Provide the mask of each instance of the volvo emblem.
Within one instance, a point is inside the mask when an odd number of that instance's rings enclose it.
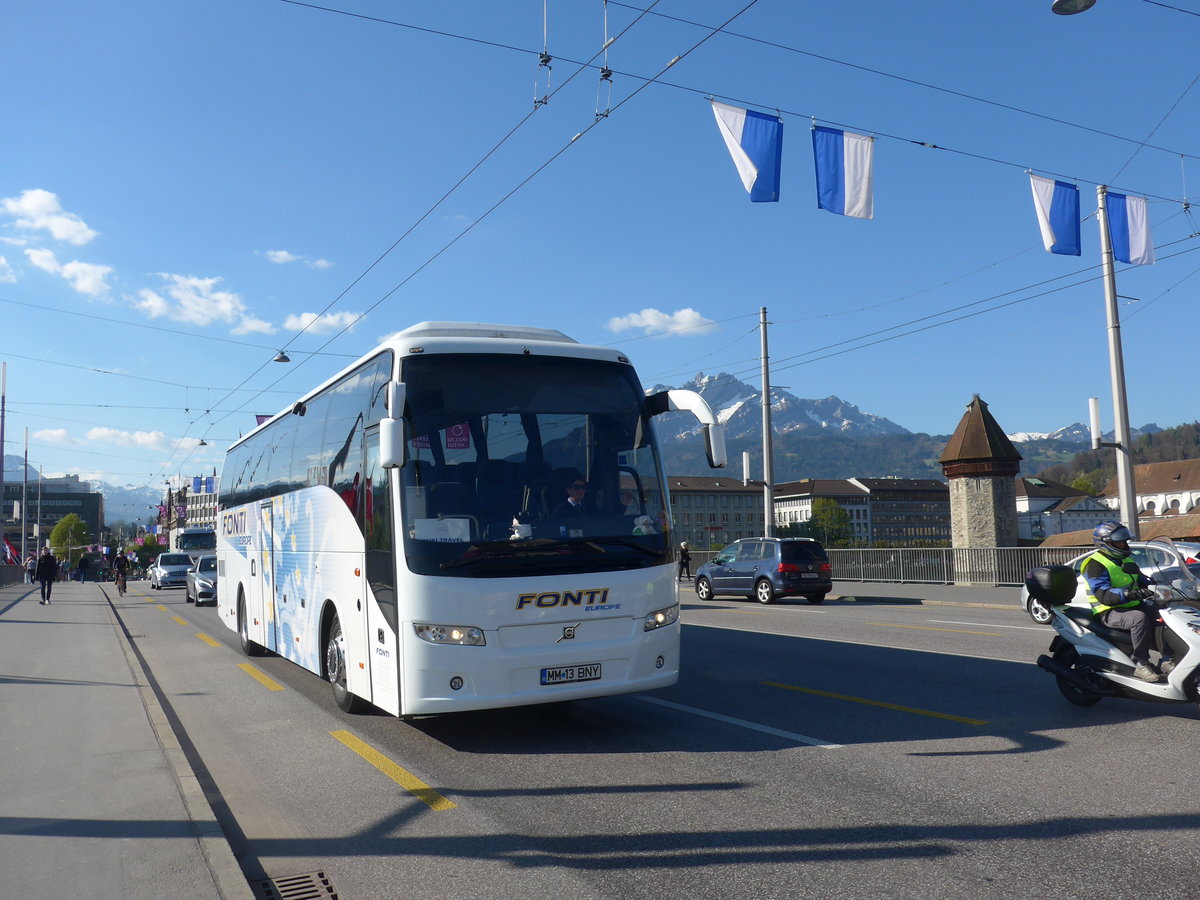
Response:
[[[574,625],[566,626],[563,627],[562,636],[555,642],[557,643],[566,640],[573,640],[576,635],[576,630],[579,626],[579,622]]]

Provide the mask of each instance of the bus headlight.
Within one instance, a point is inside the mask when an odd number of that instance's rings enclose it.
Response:
[[[679,614],[679,603],[656,611],[649,614],[644,621],[644,631],[649,631],[673,624],[678,620]]]
[[[414,629],[418,637],[431,643],[438,644],[452,644],[468,646],[485,646],[486,642],[482,629],[474,626],[427,624],[414,623]]]

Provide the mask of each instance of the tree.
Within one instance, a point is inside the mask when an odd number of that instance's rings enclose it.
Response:
[[[848,512],[835,501],[829,498],[818,497],[813,500],[812,505],[811,517],[799,530],[806,531],[808,536],[821,541],[825,546],[838,547],[846,547],[852,545],[854,536]]]
[[[170,548],[163,545],[159,544],[156,536],[152,534],[146,534],[143,545],[133,547],[137,556],[137,564],[141,569],[146,569],[160,553],[165,552]]]
[[[77,563],[85,548],[90,543],[90,536],[86,523],[76,514],[72,513],[67,515],[56,524],[50,534],[50,544],[60,563],[73,567]]]

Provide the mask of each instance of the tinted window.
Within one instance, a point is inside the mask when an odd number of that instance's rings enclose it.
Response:
[[[782,562],[822,562],[827,560],[827,555],[823,547],[815,542],[787,542],[782,544]]]
[[[160,565],[165,566],[191,566],[191,559],[188,554],[163,554],[160,558]]]

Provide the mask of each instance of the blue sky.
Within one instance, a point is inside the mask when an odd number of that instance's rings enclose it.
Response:
[[[1094,211],[1096,183],[1148,197],[1158,264],[1118,270],[1131,423],[1168,426],[1196,419],[1186,379],[1200,243],[1182,200],[1200,184],[1198,65],[1185,49],[1200,30],[1200,3],[1105,0],[1074,18],[1052,15],[1048,0],[1020,3],[673,0],[627,4],[555,0],[346,0],[321,9],[282,0],[17,0],[0,7],[4,140],[0,145],[0,306],[7,328],[6,454],[22,454],[26,428],[32,466],[135,486],[211,472],[238,434],[402,328],[428,318],[530,324],[626,350],[646,383],[681,383],[698,372],[729,372],[758,384],[758,307],[769,308],[772,381],[807,399],[834,395],[915,431],[950,433],[977,392],[1007,431],[1047,431],[1087,418],[1087,397],[1100,396],[1104,428],[1113,426],[1095,216],[1082,223],[1082,258],[1051,255],[1042,249],[1026,171],[1079,183],[1085,217]],[[875,219],[848,219],[816,209],[809,126],[816,123],[875,135]],[[715,125],[708,98],[784,116],[785,130],[780,203],[750,203]],[[545,47],[553,58],[549,81],[537,58]],[[595,66],[612,69],[611,95]],[[285,347],[293,363],[270,362]]]

